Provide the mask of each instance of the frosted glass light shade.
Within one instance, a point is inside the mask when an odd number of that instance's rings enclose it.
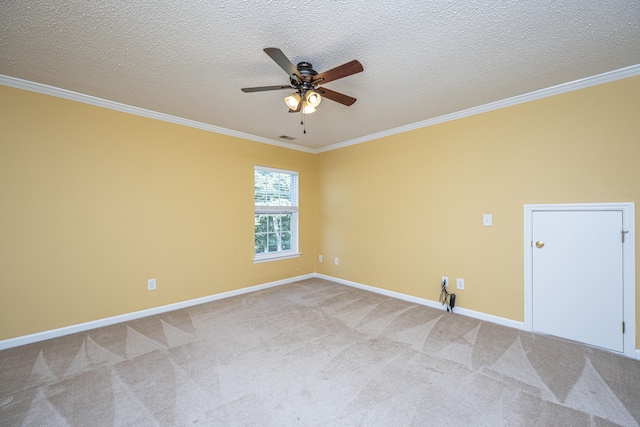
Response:
[[[303,102],[302,113],[305,114],[310,114],[316,111],[316,108],[310,105],[305,102],[304,104]]]
[[[285,102],[289,108],[293,110],[297,109],[299,103],[301,99],[300,95],[297,92],[285,97]]]
[[[305,96],[306,103],[311,106],[315,108],[316,107],[320,104],[322,98],[321,98],[320,94],[314,91],[308,91]]]

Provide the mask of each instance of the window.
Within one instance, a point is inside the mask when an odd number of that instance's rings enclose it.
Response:
[[[254,171],[255,231],[254,235],[255,247],[254,262],[258,262],[299,256],[298,249],[298,172],[277,169],[255,166]]]

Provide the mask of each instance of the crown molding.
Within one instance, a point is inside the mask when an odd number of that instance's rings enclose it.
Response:
[[[0,75],[0,85],[2,85],[66,99],[130,114],[194,128],[207,131],[289,149],[315,154],[315,150],[311,148],[270,139],[224,128],[192,120],[116,102],[68,90],[4,75]]]
[[[620,69],[558,85],[494,102],[418,122],[361,137],[319,148],[315,150],[315,154],[334,150],[397,134],[406,132],[455,120],[540,99],[557,95],[634,76],[640,75],[640,64]]]
[[[627,67],[520,95],[418,122],[315,149],[249,134],[145,109],[87,95],[43,84],[4,75],[0,75],[0,85],[12,87],[79,102],[135,115],[190,127],[225,135],[303,152],[314,154],[330,151],[410,131],[451,121],[540,99],[640,75],[640,64]]]

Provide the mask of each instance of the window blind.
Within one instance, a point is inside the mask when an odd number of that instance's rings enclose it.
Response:
[[[294,171],[277,170],[265,167],[255,166],[255,214],[274,213],[293,213],[298,211],[298,173]]]

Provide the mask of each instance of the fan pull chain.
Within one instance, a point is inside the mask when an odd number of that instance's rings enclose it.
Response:
[[[301,108],[301,125],[303,125],[303,134],[306,134],[306,130],[305,117],[303,113]]]

